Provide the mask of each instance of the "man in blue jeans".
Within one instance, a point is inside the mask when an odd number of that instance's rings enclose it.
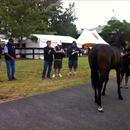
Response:
[[[8,42],[4,47],[4,51],[6,64],[7,70],[8,80],[10,81],[15,80],[15,76],[14,78],[15,72],[15,48],[14,43],[12,38],[10,38]]]
[[[52,68],[53,57],[54,53],[55,53],[54,48],[51,47],[51,41],[47,41],[47,43],[46,41],[47,45],[44,49],[44,66],[42,76],[42,80],[44,80],[46,75],[46,71],[48,70],[47,74],[47,78],[51,78],[51,74]]]

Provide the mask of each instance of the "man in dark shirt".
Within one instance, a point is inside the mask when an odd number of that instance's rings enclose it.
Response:
[[[121,85],[122,87],[122,82],[124,75],[125,77],[125,83],[124,88],[128,88],[128,81],[130,74],[130,50],[128,44],[124,44],[122,53],[121,54],[123,58],[123,61],[121,75]]]
[[[4,51],[6,64],[7,70],[8,80],[10,81],[15,80],[15,76],[14,78],[15,72],[15,48],[14,43],[12,38],[10,38],[8,42],[4,47]]]
[[[51,77],[52,65],[53,60],[53,56],[55,52],[53,48],[51,46],[51,41],[47,41],[47,43],[46,41],[47,45],[44,49],[44,66],[42,76],[42,80],[44,80],[46,73],[47,69],[48,70],[47,74],[47,78],[50,78]]]
[[[1,66],[1,62],[2,50],[2,43],[0,38],[0,64]]]
[[[2,60],[1,62],[2,50],[2,45],[1,47],[2,43],[0,38],[0,68],[1,70],[1,66]],[[1,83],[1,79],[0,81]]]
[[[75,75],[76,73],[76,72],[78,65],[78,54],[82,53],[81,52],[81,50],[77,47],[77,43],[74,41],[73,41],[72,45],[68,50],[68,54],[69,60],[68,64],[70,73],[69,71],[69,75]]]
[[[54,61],[54,75],[53,73],[52,77],[55,78],[57,72],[58,76],[58,77],[62,77],[61,73],[60,73],[62,66],[62,60],[65,55],[65,53],[61,45],[58,44],[55,48]]]

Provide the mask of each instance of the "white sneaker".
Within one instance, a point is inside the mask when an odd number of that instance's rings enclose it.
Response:
[[[68,76],[71,76],[72,74],[72,72],[70,72],[69,71]]]
[[[55,78],[57,76],[54,74],[53,73],[52,78]]]
[[[74,77],[77,73],[75,72],[73,72]]]
[[[62,76],[59,72],[58,77],[60,77],[61,79]]]

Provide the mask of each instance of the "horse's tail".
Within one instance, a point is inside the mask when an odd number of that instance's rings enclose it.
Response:
[[[93,89],[95,89],[96,85],[97,86],[99,82],[99,75],[98,70],[97,57],[97,51],[95,50],[91,50],[91,52],[90,52],[88,57],[90,69],[91,69],[91,80]]]
[[[91,70],[91,76],[92,88],[94,89],[98,86],[99,82],[99,74],[98,70]]]
[[[98,69],[97,58],[97,51],[92,49],[89,54],[88,57],[89,65],[91,70],[97,70]]]

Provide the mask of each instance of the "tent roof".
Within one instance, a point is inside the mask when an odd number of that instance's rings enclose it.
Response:
[[[90,32],[92,33],[92,35],[97,39],[97,43],[104,44],[109,44],[96,32],[98,31],[94,30]]]
[[[2,39],[0,39],[1,43],[0,41],[1,44],[5,44],[9,41],[5,39],[0,38]]]
[[[88,44],[109,44],[107,42],[103,40],[99,34],[98,34],[96,30],[92,31],[88,31],[86,28],[81,34],[77,40],[77,43],[81,45]]]
[[[66,36],[54,35],[48,35],[36,34],[32,34],[32,35],[37,37],[40,41],[45,41],[49,40],[54,41],[61,41],[63,43],[73,43],[71,42],[76,41],[76,39],[70,36]]]

